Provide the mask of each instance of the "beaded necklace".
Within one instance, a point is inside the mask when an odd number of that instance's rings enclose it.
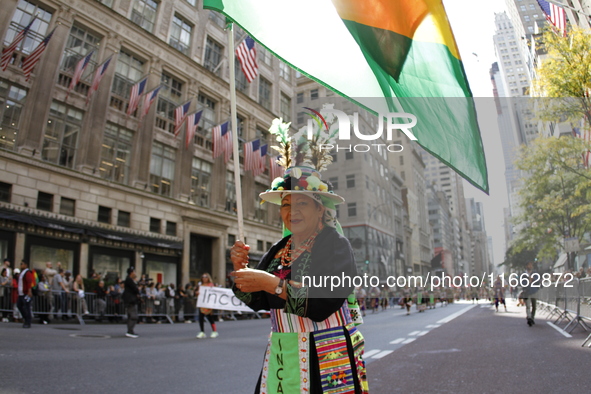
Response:
[[[318,230],[312,235],[308,238],[297,248],[292,251],[292,237],[288,240],[285,246],[281,249],[276,257],[280,257],[280,262],[282,267],[290,267],[293,260],[296,260],[305,251],[310,249],[313,244],[316,237],[319,234],[320,230]]]

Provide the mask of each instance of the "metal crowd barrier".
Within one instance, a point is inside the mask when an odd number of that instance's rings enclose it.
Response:
[[[33,317],[48,321],[53,320],[67,320],[74,319],[83,325],[86,319],[92,319],[100,322],[104,320],[117,323],[125,321],[127,317],[126,311],[120,294],[114,297],[108,295],[102,300],[98,298],[96,293],[85,292],[83,298],[77,292],[49,291],[33,297],[31,308]],[[175,303],[173,298],[162,298],[149,300],[146,296],[142,296],[138,309],[138,317],[140,322],[155,323],[170,323],[188,321],[197,321],[199,312],[195,305],[196,299],[192,298]],[[20,318],[20,313],[16,308],[16,303],[12,304],[12,287],[5,287],[4,289],[0,288],[0,292],[5,291],[0,298],[0,313],[3,319],[8,319],[15,316]],[[237,314],[246,317],[262,318],[259,313],[239,313],[228,311],[218,311],[219,317],[228,320],[237,320]]]
[[[558,325],[566,323],[563,330],[571,333],[576,327],[580,327],[587,331],[591,329],[588,323],[591,319],[591,278],[579,279],[575,278],[570,281],[553,283],[549,286],[541,288],[534,296],[539,301],[541,309],[549,314],[548,318],[554,318],[554,324]],[[585,340],[582,345],[583,346],[591,341],[591,333]]]

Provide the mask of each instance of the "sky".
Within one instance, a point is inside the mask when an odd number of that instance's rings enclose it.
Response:
[[[492,98],[492,85],[490,79],[489,71],[493,62],[497,61],[492,40],[495,31],[494,20],[494,13],[506,10],[504,0],[443,0],[465,68],[473,95],[476,99],[476,104],[486,158],[489,178],[490,192],[489,196],[472,186],[468,182],[464,182],[465,196],[483,203],[486,229],[488,235],[493,237],[493,250],[494,266],[502,263],[504,259],[505,249],[503,219],[503,208],[508,206],[508,200],[504,175],[504,164],[501,143],[496,122],[496,111]]]

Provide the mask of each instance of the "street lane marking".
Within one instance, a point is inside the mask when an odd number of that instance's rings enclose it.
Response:
[[[571,338],[572,336],[559,327],[555,325],[551,322],[547,322],[550,326],[557,330],[557,331],[563,335],[568,338]]]
[[[382,351],[378,349],[374,349],[366,352],[364,352],[364,357],[367,358],[368,358],[376,354],[381,352]]]
[[[402,342],[402,344],[407,344],[412,342],[416,340],[416,338],[409,338]]]
[[[420,331],[414,331],[408,334],[410,336],[414,336],[420,333]]]
[[[448,322],[463,314],[471,309],[477,305],[472,305],[467,307],[466,307],[455,313],[445,318],[438,321],[437,323],[439,324],[443,324]]]
[[[372,358],[377,359],[383,358],[384,357],[393,352],[393,350],[385,350],[373,356]]]
[[[407,338],[398,338],[398,339],[391,341],[390,344],[398,344],[404,341]]]
[[[422,336],[428,333],[430,331],[428,330],[424,331],[423,331],[417,334],[417,336]]]
[[[431,325],[427,325],[426,328],[437,328],[441,326],[438,324],[429,324]]]

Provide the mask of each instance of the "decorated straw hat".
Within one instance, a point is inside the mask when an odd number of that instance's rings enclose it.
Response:
[[[325,198],[331,201],[336,205],[344,202],[343,198],[332,191],[332,185],[322,181],[320,173],[311,167],[303,166],[295,166],[286,169],[284,176],[276,179],[272,182],[271,189],[264,192],[259,195],[263,200],[271,203],[280,205],[283,197],[287,194],[306,194],[313,198],[322,204],[322,199]]]
[[[260,194],[262,199],[271,203],[280,205],[283,197],[287,194],[295,193],[308,195],[323,205],[333,207],[338,204],[343,203],[344,199],[333,192],[331,183],[323,182],[320,174],[332,161],[332,157],[328,151],[321,149],[321,144],[329,144],[336,134],[330,135],[326,122],[316,119],[316,128],[310,140],[302,136],[298,137],[290,135],[290,123],[284,123],[280,118],[274,120],[269,130],[270,133],[276,136],[277,146],[271,146],[280,154],[277,164],[285,169],[284,175],[273,180],[270,189]],[[322,132],[323,123],[326,128],[326,132]]]

